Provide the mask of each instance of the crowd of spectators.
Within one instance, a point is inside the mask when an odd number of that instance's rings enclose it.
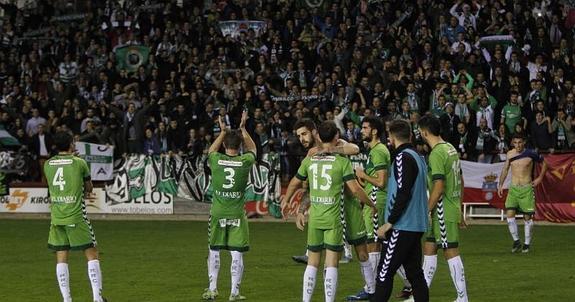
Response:
[[[360,128],[362,117],[374,115],[386,120],[407,119],[413,124],[415,142],[423,148],[418,133],[417,121],[423,114],[434,114],[442,120],[442,137],[456,146],[463,159],[485,162],[500,161],[510,146],[510,134],[524,132],[530,147],[549,152],[565,151],[575,147],[575,62],[573,20],[569,1],[497,0],[328,1],[262,0],[192,1],[44,1],[29,2],[29,7],[19,8],[9,1],[0,5],[4,11],[0,33],[0,121],[5,129],[40,158],[51,155],[51,135],[59,131],[71,131],[79,141],[114,145],[116,157],[131,153],[157,154],[170,152],[195,156],[203,153],[220,130],[216,120],[221,115],[229,128],[237,128],[243,108],[250,111],[249,126],[260,152],[276,151],[281,155],[282,170],[286,177],[294,172],[298,159],[304,152],[293,132],[292,126],[297,118],[308,117],[316,121],[335,120],[344,139],[361,144]],[[120,68],[114,52],[123,45],[142,45],[150,48],[149,61],[133,72]],[[249,28],[235,37],[221,35],[218,21],[262,20],[267,28],[261,32]],[[479,38],[495,35],[504,37],[484,44]],[[82,18],[53,18],[59,16],[80,13]]]

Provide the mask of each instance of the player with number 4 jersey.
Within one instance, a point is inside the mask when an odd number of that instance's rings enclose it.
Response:
[[[91,224],[88,219],[83,195],[92,193],[93,186],[91,182],[90,170],[86,162],[82,159],[73,155],[74,146],[72,136],[67,133],[57,133],[54,137],[54,142],[59,153],[45,162],[44,171],[48,184],[48,189],[51,201],[51,223],[48,242],[48,247],[56,252],[57,264],[57,279],[64,302],[71,302],[72,298],[70,290],[68,263],[69,250],[83,250],[88,262],[88,273],[92,288],[94,302],[103,302],[107,300],[102,297],[102,279],[95,237]]]

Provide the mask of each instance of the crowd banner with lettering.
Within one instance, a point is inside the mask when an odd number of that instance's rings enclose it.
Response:
[[[535,188],[536,202],[536,211],[535,218],[538,220],[545,220],[553,222],[575,222],[575,154],[553,154],[544,156],[548,166],[548,170],[541,184]],[[497,195],[497,187],[500,180],[500,176],[504,163],[490,164],[483,164],[466,161],[462,161],[461,165],[463,173],[465,188],[463,202],[489,202],[493,207],[504,209],[504,205],[507,194],[507,190],[512,176],[510,170],[504,186],[504,192],[502,198]],[[537,176],[541,168],[541,165],[537,164],[535,168]]]
[[[207,163],[207,156],[185,157],[176,155],[172,156],[156,156],[132,155],[118,161],[114,171],[114,182],[106,187],[108,203],[117,208],[121,206],[128,209],[125,214],[143,212],[135,209],[149,209],[151,213],[168,214],[166,208],[171,208],[173,214],[173,201],[174,197],[182,198],[190,201],[211,203],[211,192],[210,169]],[[276,153],[262,154],[258,163],[254,165],[250,174],[245,196],[247,211],[265,215],[269,214],[275,217],[281,217],[279,201],[281,186],[279,174],[279,158]]]
[[[90,168],[92,181],[105,181],[113,179],[113,170],[114,166],[113,159],[113,146],[95,144],[80,142],[76,142],[75,145],[76,150],[81,158],[85,160]]]
[[[246,32],[250,29],[254,30],[256,37],[258,37],[265,33],[267,26],[266,22],[262,21],[219,21],[219,28],[223,36],[229,35],[233,38],[238,38],[241,32]]]
[[[107,204],[113,209],[114,213],[135,214],[173,214],[173,199],[178,190],[176,179],[174,177],[174,170],[170,163],[170,157],[166,156],[148,156],[140,154],[122,158],[114,170],[114,175],[113,182],[106,186]]]

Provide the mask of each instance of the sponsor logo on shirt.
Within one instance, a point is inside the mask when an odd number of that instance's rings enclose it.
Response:
[[[49,165],[51,166],[68,165],[73,163],[73,160],[71,159],[53,159],[48,162]]]
[[[242,192],[227,192],[216,190],[214,191],[217,196],[224,198],[236,199],[241,197],[242,196]]]
[[[55,203],[63,203],[68,204],[77,202],[76,201],[76,197],[74,196],[53,196],[52,198],[51,196],[51,201]]]
[[[336,157],[331,155],[323,155],[319,154],[321,155],[315,155],[310,159],[313,161],[325,161],[332,162],[336,160]]]
[[[335,203],[336,199],[333,197],[322,197],[310,196],[310,199],[312,203],[318,203],[326,205],[330,205]]]
[[[238,167],[239,167],[243,166],[243,163],[239,161],[234,161],[222,160],[218,160],[218,164],[221,166]]]

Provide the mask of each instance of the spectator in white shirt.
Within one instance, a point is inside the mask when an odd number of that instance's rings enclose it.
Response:
[[[42,117],[39,115],[39,111],[36,107],[31,110],[32,114],[32,117],[27,121],[26,128],[26,133],[31,137],[38,133],[38,125],[42,124],[42,125],[46,123],[46,119]]]
[[[452,49],[452,53],[454,53],[458,52],[459,48],[460,44],[464,45],[465,49],[465,54],[467,54],[471,52],[472,50],[471,45],[465,41],[465,34],[463,33],[458,33],[457,37],[457,41],[453,43],[451,47]]]
[[[462,12],[457,11],[458,7],[464,2],[462,0],[458,0],[450,9],[450,14],[458,19],[459,25],[467,29],[469,27],[473,27],[473,30],[477,28],[476,22],[479,12],[482,6],[474,0],[473,3],[476,8],[475,15],[471,11],[471,6],[467,3],[462,5]]]

